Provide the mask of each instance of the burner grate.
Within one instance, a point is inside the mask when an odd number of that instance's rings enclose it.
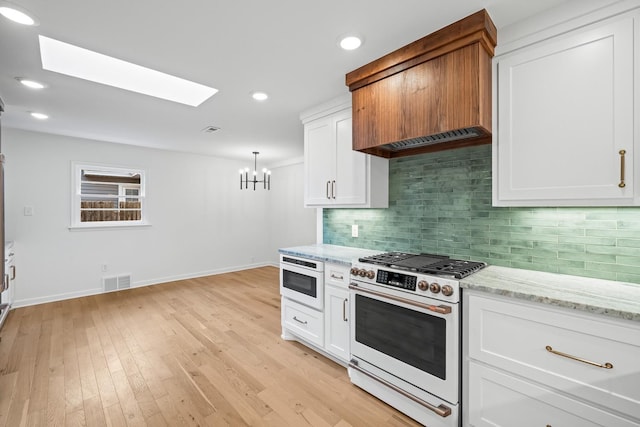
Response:
[[[461,279],[485,267],[487,263],[452,259],[446,256],[429,254],[412,254],[400,252],[390,252],[361,258],[360,257],[359,262],[374,264],[404,270],[414,271],[420,273],[446,276],[450,276],[457,279]]]

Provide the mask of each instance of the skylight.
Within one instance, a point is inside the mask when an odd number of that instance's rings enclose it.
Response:
[[[213,88],[108,56],[53,39],[39,35],[42,65],[43,69],[151,96],[196,107],[219,91]]]

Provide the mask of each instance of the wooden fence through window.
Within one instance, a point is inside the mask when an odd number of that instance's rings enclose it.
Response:
[[[81,201],[81,222],[106,221],[130,221],[141,220],[141,201],[123,201],[119,202],[111,201]]]

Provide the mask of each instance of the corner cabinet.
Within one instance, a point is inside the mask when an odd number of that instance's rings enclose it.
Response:
[[[594,12],[545,30],[531,36],[518,47],[494,57],[494,89],[493,206],[613,206],[640,205],[640,183],[634,167],[640,164],[639,150],[640,119],[634,108],[640,106],[640,44],[634,41],[640,40],[640,13],[638,9],[609,11]]]
[[[352,115],[350,98],[342,97],[301,114],[304,130],[305,207],[388,208],[388,160],[354,151],[352,147]]]
[[[463,299],[464,319],[463,399],[464,403],[463,425],[472,427],[521,426],[577,426],[640,427],[640,386],[638,388],[640,351],[640,326],[637,322],[587,314],[573,310],[483,293],[476,291],[465,290]]]

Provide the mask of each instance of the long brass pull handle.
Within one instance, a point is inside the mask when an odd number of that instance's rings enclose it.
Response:
[[[295,315],[293,318],[293,320],[294,320],[302,324],[306,325],[308,323],[307,321],[303,321],[299,320]]]
[[[408,393],[400,388],[391,383],[368,372],[359,367],[356,360],[351,360],[348,366],[353,369],[390,388],[395,391],[410,399],[443,418],[451,415],[451,408],[448,407],[442,404],[436,406]]]
[[[550,346],[547,345],[545,348],[548,352],[577,361],[594,366],[601,368],[610,369],[614,368],[612,364],[608,362],[602,364],[594,362],[578,357],[565,353],[555,350]]]
[[[334,200],[336,197],[336,182],[334,179],[332,182],[332,196]]]
[[[348,299],[344,299],[343,304],[343,321],[347,322],[348,320],[346,316],[346,306],[348,302]]]
[[[330,181],[327,181],[326,186],[326,195],[327,199],[331,199],[329,191]]]
[[[450,314],[452,310],[450,306],[440,305],[439,306],[424,304],[416,302],[403,298],[367,289],[363,289],[356,284],[352,283],[349,286],[350,289],[355,290],[362,293],[366,293],[374,295],[399,302],[425,309],[434,312],[441,314]]]
[[[619,151],[620,159],[620,183],[617,185],[621,188],[623,188],[626,186],[625,181],[625,158],[626,150],[621,150]]]

